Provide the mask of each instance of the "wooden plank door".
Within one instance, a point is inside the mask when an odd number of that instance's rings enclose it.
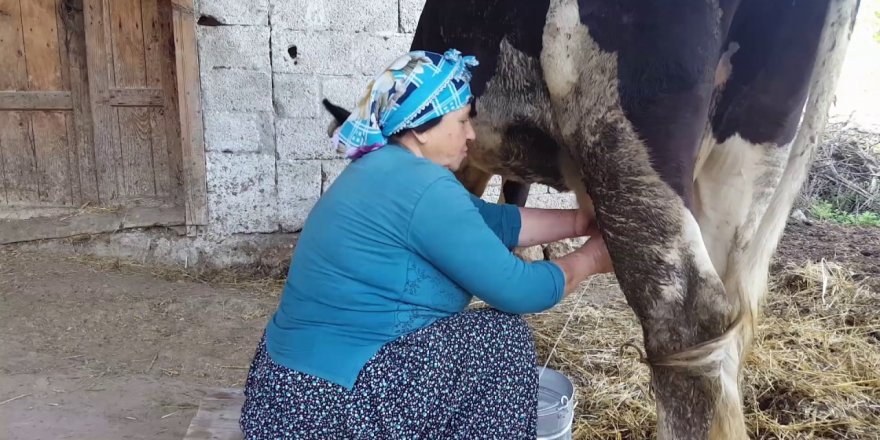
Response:
[[[0,0],[0,244],[114,231],[118,228],[185,225],[193,226],[206,224],[205,164],[200,109],[198,67],[192,0]]]
[[[63,0],[0,0],[0,206],[70,206],[97,199],[97,189],[87,130],[78,130],[81,123],[88,123],[88,113],[78,112],[85,97],[85,73],[82,22],[63,10]]]
[[[85,34],[89,83],[90,108],[94,122],[94,151],[100,200],[116,205],[183,205],[180,126],[176,88],[174,43],[171,2],[167,0],[84,0]]]

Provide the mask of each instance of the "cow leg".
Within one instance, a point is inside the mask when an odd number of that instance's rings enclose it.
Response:
[[[738,299],[727,294],[706,250],[697,221],[678,194],[657,176],[644,151],[644,146],[625,124],[609,125],[597,129],[601,134],[595,142],[585,144],[582,173],[586,190],[593,202],[598,222],[612,257],[617,278],[629,304],[641,322],[648,363],[652,371],[652,385],[657,401],[659,439],[705,439],[715,423],[727,424],[725,435],[713,438],[745,438],[737,381],[740,358],[735,335],[740,308]],[[617,145],[616,151],[605,150],[601,145]]]
[[[714,63],[708,72],[684,56],[705,53],[710,37],[727,32],[705,32],[691,41],[700,47],[687,47],[688,41],[659,41],[655,52],[665,57],[658,73],[626,56],[627,46],[615,52],[602,49],[587,29],[591,12],[581,13],[575,0],[553,0],[544,33],[543,68],[564,145],[578,164],[583,186],[594,202],[600,228],[607,242],[623,292],[641,322],[657,403],[660,439],[746,438],[739,384],[743,344],[747,341],[753,308],[740,289],[726,290],[724,281],[729,280],[729,268],[723,268],[724,282],[710,256],[710,250],[694,212],[700,213],[706,200],[694,198],[693,166],[703,129],[690,124],[706,113],[714,79]],[[795,180],[808,169],[809,157],[789,161],[782,177],[778,178],[782,153],[757,153],[739,165],[758,164],[753,175],[785,181],[785,189],[774,191],[766,217],[780,230],[796,190],[785,179]],[[698,32],[706,17],[685,14],[680,18],[693,20],[675,25]],[[727,169],[716,164],[725,147],[709,154],[706,164],[713,169]],[[821,22],[811,29],[809,21],[799,23],[808,34],[820,32]],[[794,102],[774,103],[788,110],[799,107],[796,96]],[[679,10],[698,15],[697,3]],[[810,42],[797,39],[789,44],[809,48]],[[663,67],[686,67],[680,71],[663,72]],[[634,96],[642,107],[626,107]],[[709,52],[722,53],[719,41]],[[783,200],[782,208],[773,207],[773,200]],[[650,62],[653,53],[638,52]],[[837,26],[851,22],[837,17]],[[822,44],[833,48],[834,37]],[[737,271],[748,274],[754,268],[746,267]],[[634,71],[642,82],[630,81]],[[734,177],[728,172],[715,181]],[[656,86],[669,87],[656,95]],[[784,125],[778,118],[769,122]]]
[[[719,10],[709,2],[650,2],[657,9],[636,10],[630,22],[656,21],[655,26],[636,29],[602,29],[620,24],[603,20],[602,4],[580,12],[577,0],[552,0],[546,21],[541,59],[555,117],[566,150],[578,167],[574,173],[565,173],[569,188],[582,187],[592,200],[599,226],[613,259],[616,274],[628,303],[640,320],[657,403],[659,439],[705,439],[715,423],[728,425],[725,438],[746,438],[736,380],[739,364],[734,335],[740,308],[738,298],[727,295],[709,257],[696,220],[691,211],[693,168],[713,87],[716,58],[705,54],[720,53]],[[607,50],[592,36],[627,35],[625,39],[604,41],[608,46],[640,38],[633,46]],[[661,30],[659,35],[640,35],[639,31]],[[665,22],[674,23],[675,29],[663,29]],[[676,34],[684,28],[694,35]],[[668,34],[678,39],[662,40]]]
[[[530,189],[530,184],[508,180],[505,179],[502,183],[502,187],[501,198],[499,199],[499,203],[513,204],[520,207],[524,207],[527,201]]]
[[[784,229],[789,212],[809,170],[819,136],[823,132],[827,113],[854,20],[856,0],[832,1],[827,14],[824,5],[813,3],[747,2],[740,12],[743,23],[741,28],[734,23],[729,39],[741,47],[731,60],[731,75],[722,93],[708,143],[711,150],[696,177],[696,215],[711,259],[729,294],[738,297],[743,305],[739,346],[748,351],[759,314],[759,304],[766,291],[769,263]]]

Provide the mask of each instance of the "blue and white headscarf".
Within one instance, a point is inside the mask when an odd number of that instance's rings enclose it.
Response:
[[[345,147],[347,158],[356,159],[387,144],[389,138],[405,129],[417,127],[433,119],[462,108],[469,103],[472,96],[469,83],[471,79],[470,68],[479,64],[474,56],[463,56],[456,49],[450,49],[443,54],[425,51],[415,51],[407,53],[396,60],[368,84],[366,92],[359,102],[357,107],[342,125],[334,139],[338,147]]]

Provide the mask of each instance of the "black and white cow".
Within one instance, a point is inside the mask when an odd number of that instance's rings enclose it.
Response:
[[[809,168],[853,25],[859,0],[426,0],[411,48],[442,52],[451,47],[480,60],[471,85],[476,97],[474,120],[478,138],[459,177],[473,193],[481,194],[491,174],[504,175],[506,201],[524,204],[529,182],[576,192],[581,209],[595,210],[601,231],[608,245],[622,290],[641,323],[658,411],[658,434],[661,439],[746,438],[740,391],[741,362],[750,344],[766,285],[768,267],[792,204]]]

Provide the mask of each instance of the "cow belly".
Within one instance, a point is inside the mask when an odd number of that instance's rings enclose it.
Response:
[[[554,133],[550,102],[538,60],[518,50],[505,39],[501,42],[496,73],[489,82],[483,95],[477,99],[474,125],[477,136],[475,143],[469,151],[469,163],[487,172],[500,175],[511,180],[529,183],[542,183],[562,191],[567,190],[559,169],[559,154],[561,150],[558,140]]]

